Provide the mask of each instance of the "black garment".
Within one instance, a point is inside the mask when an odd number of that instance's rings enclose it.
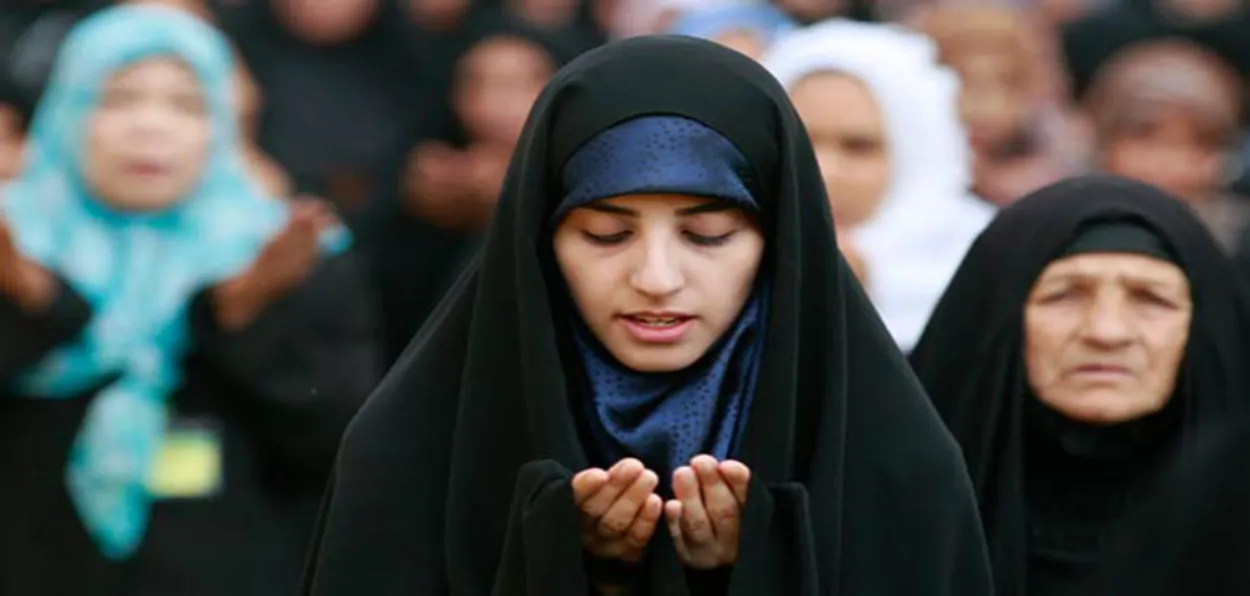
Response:
[[[1250,381],[1244,361],[1250,349],[1250,312],[1231,263],[1195,215],[1178,200],[1144,184],[1102,176],[1072,179],[1042,189],[1001,212],[973,245],[940,302],[910,360],[938,410],[962,446],[978,496],[1000,596],[1064,594],[1098,564],[1124,515],[1155,482],[1162,463],[1196,432],[1250,404]],[[1190,281],[1194,307],[1185,363],[1172,400],[1160,413],[1126,424],[1097,428],[1067,419],[1038,402],[1028,387],[1023,357],[1023,310],[1030,290],[1047,264],[1061,255],[1091,222],[1128,221],[1153,231],[1165,243]]]
[[[751,59],[709,42],[684,37],[644,37],[619,42],[585,54],[557,75],[537,102],[516,155],[483,249],[349,428],[323,512],[305,591],[320,596],[368,594],[587,594],[588,589],[570,478],[589,465],[569,379],[577,376],[571,333],[556,323],[566,319],[563,283],[553,262],[546,224],[560,199],[559,169],[577,146],[615,124],[641,115],[668,114],[695,119],[726,136],[747,158],[764,184],[761,224],[768,242],[763,264],[771,283],[771,308],[757,395],[737,458],[753,469],[739,557],[733,572],[694,576],[710,585],[688,586],[666,531],[656,532],[644,568],[634,574],[640,594],[728,593],[747,595],[988,595],[987,561],[968,480],[956,449],[837,249],[822,182],[809,141],[781,86]]]
[[[1136,596],[1235,596],[1250,593],[1250,517],[1250,456],[1250,425],[1243,419],[1213,435],[1192,450],[1163,479],[1163,488],[1137,512],[1122,541],[1084,595],[1129,594]]]
[[[374,281],[385,325],[387,363],[394,362],[458,276],[480,243],[479,233],[445,229],[415,216],[406,202],[400,180],[378,180],[380,195],[376,197],[375,221],[367,226],[376,240],[370,250]],[[545,52],[556,68],[565,65],[578,51],[565,45],[561,39],[530,27],[501,13],[474,14],[462,30],[445,43],[443,49],[448,51],[445,63],[425,76],[438,81],[437,89],[450,89],[460,60],[478,44],[495,37],[507,37],[525,40]],[[441,111],[449,116],[440,139],[463,150],[471,141],[454,115],[453,92],[445,92]],[[406,160],[393,170],[402,172],[407,164]]]
[[[307,542],[316,518],[317,495],[323,488],[343,429],[377,379],[377,352],[367,300],[355,292],[362,286],[350,255],[322,262],[304,285],[267,309],[250,327],[235,333],[218,329],[204,296],[193,304],[195,350],[185,364],[185,386],[171,399],[172,420],[216,424],[221,434],[223,489],[214,497],[156,501],[142,547],[133,559],[117,565],[106,560],[86,533],[65,489],[66,458],[95,392],[69,399],[31,399],[0,391],[0,551],[0,596],[280,596],[297,592]],[[0,386],[10,387],[14,378],[58,345],[73,338],[91,318],[90,307],[65,284],[59,298],[47,311],[32,317],[0,295]]]

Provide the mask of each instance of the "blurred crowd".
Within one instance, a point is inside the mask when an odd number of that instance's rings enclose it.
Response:
[[[971,195],[998,206],[1072,173],[1102,169],[1158,184],[1191,202],[1230,251],[1250,253],[1250,236],[1241,234],[1249,215],[1238,193],[1250,189],[1241,119],[1250,67],[1249,15],[1236,0],[1054,0],[986,2],[795,0],[766,5],[729,0],[546,0],[475,4],[466,0],[164,0],[205,18],[227,34],[237,49],[236,107],[245,139],[246,164],[266,189],[277,196],[312,195],[334,203],[369,255],[389,356],[397,356],[453,277],[487,221],[530,106],[551,74],[575,55],[608,40],[643,34],[671,32],[707,37],[761,58],[776,36],[787,29],[837,17],[896,23],[916,29],[933,39],[940,61],[960,78],[959,115],[972,150]],[[0,21],[0,51],[6,58],[0,90],[0,178],[16,170],[24,132],[55,56],[57,43],[81,16],[108,1],[11,0]],[[885,200],[889,177],[922,179],[938,160],[962,153],[936,149],[906,167],[886,168],[891,156],[871,139],[846,138],[835,130],[819,139],[828,183],[842,185],[833,209],[848,230]],[[846,233],[843,249],[866,270],[872,261],[855,248],[855,233]],[[910,144],[929,145],[926,129],[899,132]],[[814,110],[838,99],[814,88],[809,93]],[[903,113],[924,95],[899,98]]]
[[[911,351],[969,246],[998,210],[1033,191],[1077,174],[1108,171],[1165,189],[1191,206],[1229,255],[1250,268],[1250,144],[1244,118],[1250,93],[1250,11],[1241,0],[732,0],[122,0],[176,6],[225,33],[234,53],[232,112],[241,134],[238,158],[250,183],[297,215],[259,253],[248,278],[265,289],[218,285],[222,296],[206,323],[198,300],[190,300],[192,327],[203,347],[177,366],[184,376],[176,401],[186,441],[168,490],[194,493],[165,500],[152,512],[152,529],[139,552],[145,570],[122,577],[91,561],[97,546],[76,526],[56,473],[88,411],[70,401],[54,410],[22,403],[0,416],[0,452],[23,455],[0,463],[0,484],[48,485],[47,491],[0,492],[0,516],[20,510],[25,521],[0,521],[0,579],[0,596],[78,595],[84,577],[103,594],[289,594],[297,584],[317,507],[342,430],[478,250],[530,111],[551,76],[579,54],[610,41],[647,34],[674,33],[710,39],[757,59],[786,87],[811,139],[829,195],[840,246],[901,349]],[[107,0],[5,0],[0,11],[0,181],[17,178],[37,141],[36,108],[49,100],[54,65],[70,30]],[[318,249],[341,223],[355,247],[317,263]],[[40,330],[52,346],[73,337],[74,306],[56,302],[68,331]],[[22,231],[15,216],[0,228],[0,262]],[[903,41],[855,28],[854,21],[917,33]],[[0,359],[0,382],[39,357]],[[188,469],[225,476],[197,489]],[[210,511],[184,504],[224,490]],[[59,587],[47,582],[59,574],[78,578]],[[39,304],[38,282],[21,286]],[[207,439],[218,459],[202,460]]]

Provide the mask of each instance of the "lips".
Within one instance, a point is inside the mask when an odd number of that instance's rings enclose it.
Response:
[[[654,316],[650,315],[628,315],[627,318],[638,324],[650,327],[661,328],[673,326],[691,318],[683,315]]]
[[[691,327],[694,320],[693,316],[677,313],[638,313],[620,316],[618,320],[634,340],[647,344],[669,344],[678,342],[684,337]]]
[[[145,176],[159,175],[164,173],[167,169],[164,165],[157,162],[145,161],[128,163],[127,169],[134,174]]]

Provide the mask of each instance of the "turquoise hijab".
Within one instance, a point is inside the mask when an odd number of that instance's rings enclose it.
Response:
[[[145,533],[152,499],[145,482],[167,426],[167,399],[181,386],[181,362],[189,348],[189,304],[195,294],[246,269],[290,215],[283,201],[265,196],[245,173],[237,147],[237,128],[232,106],[233,61],[226,40],[210,26],[178,10],[152,6],[122,6],[102,11],[76,25],[60,50],[49,86],[33,118],[25,165],[15,180],[0,192],[0,212],[14,234],[20,251],[60,276],[93,307],[93,318],[78,338],[54,351],[19,380],[18,394],[45,399],[66,399],[107,384],[92,400],[69,456],[66,477],[69,494],[88,532],[106,557],[119,561],[134,555]],[[95,199],[81,177],[85,131],[104,84],[120,68],[151,57],[178,57],[197,75],[203,87],[212,133],[208,158],[196,187],[168,210],[146,214],[120,213]],[[324,253],[341,252],[351,243],[346,231],[337,229],[321,238]]]

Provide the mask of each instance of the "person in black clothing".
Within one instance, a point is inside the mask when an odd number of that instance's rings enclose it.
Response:
[[[970,486],[955,447],[839,252],[814,152],[785,91],[758,63],[714,43],[685,37],[643,37],[585,53],[555,76],[531,113],[481,252],[349,427],[325,503],[305,585],[308,594],[788,594],[989,595],[988,565]]]
[[[1098,575],[1080,595],[1092,596],[1117,593],[1145,596],[1230,596],[1250,592],[1250,518],[1245,504],[1250,497],[1250,457],[1250,423],[1238,419],[1183,456],[1164,478],[1162,489],[1134,513],[1133,522],[1122,536]]]
[[[67,39],[31,128],[27,161],[0,200],[0,483],[0,593],[9,596],[72,594],[76,596],[274,594],[295,593],[307,534],[343,429],[376,380],[377,358],[370,313],[341,228],[323,205],[293,205],[260,194],[239,163],[229,47],[214,30],[192,17],[165,7],[124,7],[102,11],[79,24]]]
[[[937,307],[910,362],[962,448],[977,491],[999,595],[1034,596],[1068,595],[1097,571],[1129,511],[1149,494],[1166,462],[1193,438],[1250,405],[1250,380],[1244,363],[1250,339],[1250,311],[1232,264],[1195,214],[1173,197],[1148,185],[1115,177],[1083,177],[1048,186],[1001,212],[974,244]]]

